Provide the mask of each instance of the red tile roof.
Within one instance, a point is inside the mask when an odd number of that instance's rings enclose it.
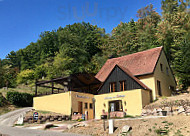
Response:
[[[110,59],[108,59],[104,65],[98,73],[94,76],[102,82],[104,82],[110,73],[111,71],[115,66],[117,64],[122,67],[128,69],[133,76],[143,75],[146,74],[150,74],[154,72],[154,69],[156,65],[158,59],[163,48],[164,47],[159,47],[155,48],[132,54],[116,58]]]

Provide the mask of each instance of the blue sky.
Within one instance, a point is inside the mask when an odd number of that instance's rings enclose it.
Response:
[[[11,51],[16,51],[21,48],[24,48],[32,42],[36,42],[39,37],[39,34],[44,31],[50,31],[59,28],[60,26],[64,27],[66,25],[84,21],[100,27],[106,29],[106,33],[110,33],[113,28],[117,26],[121,22],[128,22],[132,17],[137,21],[136,14],[137,10],[151,3],[153,4],[157,12],[161,13],[161,0],[0,0],[0,58],[4,59],[7,54]]]

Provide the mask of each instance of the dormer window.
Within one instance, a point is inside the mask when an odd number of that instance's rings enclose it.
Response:
[[[164,64],[160,63],[160,69],[163,73],[163,65]]]

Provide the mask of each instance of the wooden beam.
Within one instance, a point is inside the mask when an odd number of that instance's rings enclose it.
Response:
[[[52,80],[52,95],[54,92],[54,82]]]
[[[53,87],[50,86],[42,86],[42,85],[39,87],[51,88]],[[54,87],[52,88],[56,89],[63,90],[65,89]]]

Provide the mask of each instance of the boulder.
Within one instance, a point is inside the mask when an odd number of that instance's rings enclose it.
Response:
[[[185,114],[188,116],[190,116],[190,113],[189,112]]]
[[[127,125],[126,125],[124,127],[123,125],[121,132],[123,133],[128,132],[133,128]]]
[[[52,123],[46,123],[43,127],[43,129],[47,129],[54,126],[53,125]]]
[[[184,108],[180,106],[178,110],[178,113],[185,112],[185,109]]]
[[[190,108],[186,110],[186,113],[190,113]]]
[[[164,110],[168,112],[171,111],[171,107],[165,107]]]
[[[186,115],[186,113],[185,112],[181,112],[179,113],[178,111],[178,115]]]
[[[74,125],[70,124],[68,125],[67,126],[68,130],[69,129],[73,128],[73,126]]]
[[[18,119],[16,124],[21,125],[23,124],[24,120],[23,121],[23,116],[21,115]]]
[[[163,109],[159,108],[158,107],[157,112],[161,112],[162,110]]]

